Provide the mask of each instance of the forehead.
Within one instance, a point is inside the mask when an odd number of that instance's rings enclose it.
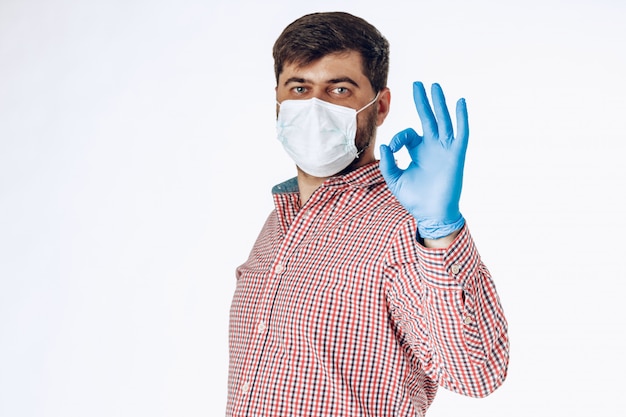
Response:
[[[330,80],[348,77],[362,82],[368,80],[363,71],[362,59],[361,54],[355,51],[346,51],[326,55],[315,61],[302,65],[295,63],[285,63],[283,70],[279,76],[279,85],[285,82],[284,81],[294,77],[301,78],[314,82],[327,82]]]

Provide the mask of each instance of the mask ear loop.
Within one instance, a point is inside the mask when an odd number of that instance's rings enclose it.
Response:
[[[377,100],[379,96],[380,92],[379,90],[373,100],[357,111],[356,110],[356,115],[370,106],[377,101]],[[357,152],[356,158],[359,158],[362,153],[368,148],[370,144],[368,143],[364,148]]]
[[[356,115],[357,114],[364,110],[370,106],[377,101],[377,100],[379,96],[380,92],[377,92],[377,93],[373,100],[360,109],[356,111]]]

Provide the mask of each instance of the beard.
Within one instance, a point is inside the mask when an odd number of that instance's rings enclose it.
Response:
[[[360,155],[366,149],[375,142],[375,138],[377,117],[377,107],[373,106],[364,116],[366,117],[364,125],[359,126],[357,123],[357,131],[355,137],[355,145]]]
[[[363,153],[367,149],[375,144],[377,116],[377,106],[372,106],[372,108],[364,110],[364,123],[357,123],[357,130],[355,136],[355,145],[357,149],[358,155],[351,164],[338,174],[344,174],[353,170],[358,166],[360,161],[359,158]]]

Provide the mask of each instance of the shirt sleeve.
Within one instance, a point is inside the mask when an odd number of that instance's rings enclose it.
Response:
[[[405,344],[416,361],[417,366],[421,366],[429,377],[445,388],[471,397],[484,397],[499,387],[506,378],[509,348],[507,324],[495,286],[489,272],[481,260],[467,226],[464,226],[454,242],[447,249],[433,249],[424,247],[414,240],[414,232],[409,228],[401,232],[395,245],[389,254],[386,275],[388,282],[387,293],[391,317],[398,330],[400,342]]]

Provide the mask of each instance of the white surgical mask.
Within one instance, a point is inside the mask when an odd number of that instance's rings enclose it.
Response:
[[[337,105],[315,98],[304,100],[286,100],[279,104],[280,108],[277,120],[277,136],[286,151],[300,169],[312,176],[319,177],[329,177],[346,168],[359,154],[355,144],[355,140],[357,129],[357,114],[373,104],[378,99],[378,93],[372,101],[357,111],[351,108]]]

